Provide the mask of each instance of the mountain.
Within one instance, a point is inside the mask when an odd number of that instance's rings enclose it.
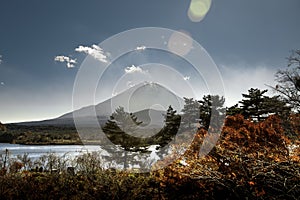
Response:
[[[151,109],[147,109],[133,113],[137,117],[138,121],[142,121],[143,123],[140,125],[143,126],[156,126],[163,127],[164,123],[164,116],[166,113],[166,111],[155,110]]]
[[[133,113],[138,117],[138,119],[144,122],[143,124],[152,125],[156,125],[160,126],[163,121],[163,115],[169,106],[170,105],[179,112],[182,110],[184,103],[183,99],[177,96],[163,86],[159,84],[155,83],[144,82],[134,86],[115,96],[96,105],[87,106],[69,113],[67,113],[57,118],[53,119],[46,120],[33,122],[29,122],[17,123],[18,125],[37,126],[45,125],[58,126],[74,126],[74,118],[77,125],[90,127],[98,123],[102,125],[109,119],[109,117],[114,111],[118,106],[124,107],[125,111]],[[97,116],[96,118],[93,116]]]

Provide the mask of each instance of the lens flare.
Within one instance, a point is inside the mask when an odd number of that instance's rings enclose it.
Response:
[[[199,22],[202,21],[210,9],[212,0],[191,0],[190,6],[188,11],[188,15],[191,21],[195,22]]]
[[[174,32],[169,39],[168,44],[168,48],[171,52],[176,54],[180,56],[184,56],[188,54],[191,50],[193,47],[193,40],[190,35],[190,34],[185,31],[181,31],[183,30],[175,32]]]
[[[193,142],[197,127],[197,121],[194,117],[197,113],[185,115],[180,113],[184,104],[183,96],[196,99],[195,91],[206,91],[210,94],[225,96],[223,82],[218,69],[216,65],[205,49],[186,32],[156,27],[143,27],[122,32],[110,37],[98,45],[106,52],[110,52],[110,62],[102,62],[90,56],[86,57],[79,69],[74,83],[73,94],[73,115],[74,122],[78,133],[83,142],[90,140],[100,142],[103,150],[103,167],[109,166],[121,170],[134,170],[136,166],[139,166],[135,173],[141,173],[153,171],[164,168],[173,162],[181,158]],[[212,109],[210,124],[214,127],[209,129],[209,134],[203,138],[203,144],[199,150],[199,156],[207,155],[216,143],[220,134],[225,115],[220,115],[218,110]],[[159,134],[166,126],[164,114],[169,105],[180,114],[178,130],[174,130],[174,135],[166,140],[164,135]],[[137,52],[137,47],[144,49],[141,44],[146,47],[145,52],[149,57],[142,62],[140,58],[128,59],[129,64],[140,64],[126,68],[118,63],[123,56],[132,53],[142,55]],[[124,107],[120,111],[125,120],[101,118],[104,116],[111,116],[118,106]],[[168,59],[178,57],[186,62],[184,70],[173,61]],[[103,128],[103,123],[119,127],[110,134],[110,127]],[[187,72],[195,72],[190,81],[198,81],[193,84],[183,78],[189,79]],[[189,121],[193,117],[193,124],[190,128],[180,123]],[[113,72],[121,69],[120,73],[112,74],[108,73],[113,67]],[[118,164],[124,159],[124,155],[128,155],[123,165]],[[106,100],[101,103],[97,104],[96,98]],[[135,116],[129,113],[142,113],[141,117]],[[150,59],[157,55],[163,60]],[[118,94],[117,96],[107,99],[110,94]],[[125,134],[115,136],[120,130]],[[145,123],[138,126],[139,119]],[[149,50],[156,53],[151,55]],[[100,93],[96,96],[99,87]]]

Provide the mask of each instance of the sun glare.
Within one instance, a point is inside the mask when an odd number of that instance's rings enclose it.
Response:
[[[174,32],[169,39],[168,44],[168,49],[172,52],[181,56],[184,56],[190,52],[190,51],[193,47],[193,40],[188,32],[184,31],[181,30],[181,31]]]
[[[195,22],[199,22],[202,21],[210,9],[212,0],[191,0],[190,6],[188,11],[188,15],[191,21]]]

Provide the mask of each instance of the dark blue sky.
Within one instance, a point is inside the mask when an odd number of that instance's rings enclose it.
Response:
[[[274,71],[286,65],[286,58],[292,49],[300,48],[300,11],[300,0],[249,0],[245,1],[237,0],[213,0],[211,9],[203,21],[196,23],[191,21],[187,14],[190,2],[186,0],[97,0],[64,0],[28,0],[24,1],[16,0],[10,0],[0,2],[0,53],[2,61],[0,65],[0,121],[5,122],[45,119],[58,116],[72,109],[72,89],[77,70],[86,55],[73,51],[78,45],[89,46],[99,43],[113,35],[129,29],[141,27],[161,27],[186,31],[207,50],[222,72],[226,91],[232,101],[238,100],[241,92],[246,92],[251,87],[264,87],[264,83],[272,83]],[[54,57],[58,55],[66,55],[77,59],[77,65],[70,69],[66,68],[64,63],[55,62]]]

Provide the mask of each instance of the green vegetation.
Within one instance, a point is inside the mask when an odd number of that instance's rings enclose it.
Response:
[[[136,160],[132,157],[139,156],[139,152],[148,153],[152,153],[147,149],[152,145],[157,145],[157,149],[163,148],[165,146],[174,138],[178,131],[180,124],[181,118],[170,105],[165,115],[165,126],[154,135],[150,136],[145,134],[145,129],[138,129],[142,127],[143,123],[142,121],[138,121],[138,118],[134,114],[125,112],[123,107],[117,108],[108,121],[102,128],[107,137],[110,141],[116,145],[119,145],[122,149],[121,151],[116,148],[112,149],[108,149],[106,144],[106,150],[112,154],[113,154],[112,159],[115,161],[123,163],[124,169],[127,169],[129,164],[140,164],[138,163],[128,163],[128,160]],[[161,156],[166,152],[162,152],[158,154]],[[123,156],[122,150],[125,151]]]
[[[291,111],[291,107],[287,105],[284,101],[280,99],[280,96],[272,96],[274,97],[264,96],[264,94],[269,90],[264,90],[262,91],[257,88],[256,89],[252,88],[248,90],[248,94],[241,94],[244,98],[240,101],[238,102],[242,105],[241,106],[235,105],[229,108],[228,107],[227,114],[229,115],[242,114],[245,118],[249,118],[256,121],[261,121],[265,119],[269,116],[275,114],[279,116],[283,119],[285,119],[290,115]]]
[[[9,124],[5,126],[5,130],[0,130],[0,142],[5,143],[29,144],[82,144],[78,135],[77,131],[75,127],[68,127],[46,126],[27,126],[19,125]]]

